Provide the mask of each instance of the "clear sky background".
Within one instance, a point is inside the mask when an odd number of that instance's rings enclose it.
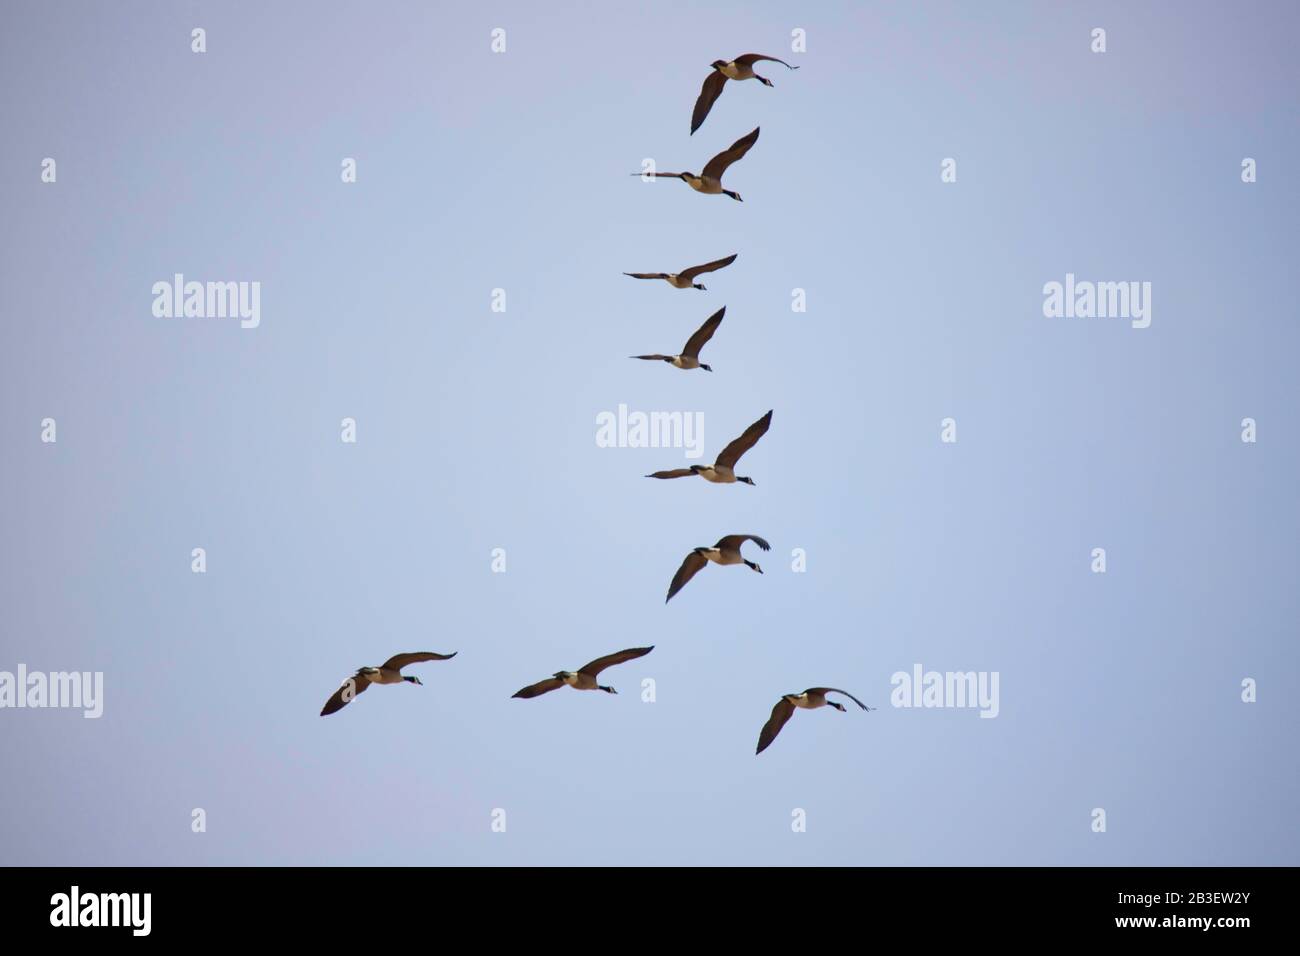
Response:
[[[104,671],[104,717],[57,710],[0,710],[0,862],[18,864],[1300,864],[1297,830],[1297,347],[1297,13],[1290,3],[544,4],[6,3],[0,33],[0,531],[0,669]],[[707,458],[770,407],[772,430],[742,461],[756,488],[641,477],[686,462],[680,450],[597,448],[595,416],[618,408],[704,412]],[[191,279],[260,281],[262,325],[153,317],[151,285],[178,272]],[[1000,715],[889,707],[891,674],[924,668],[1000,673]],[[1042,286],[1066,276],[1153,283],[1151,328],[1114,319],[1045,319]],[[460,652],[453,661],[412,667],[426,685],[376,689],[327,720],[319,707],[354,668],[415,649]],[[744,203],[629,177],[650,156],[664,169],[692,169],[757,125],[760,141],[726,177]],[[710,566],[666,607],[666,586],[687,551],[735,531],[770,539],[764,575]],[[730,83],[699,133],[688,137],[691,108],[711,61],[754,50],[801,65],[766,69],[776,87]],[[520,686],[626,646],[656,651],[602,675],[622,692],[509,699]],[[843,686],[880,710],[798,712],[771,749],[755,758],[756,735],[780,693]],[[636,352],[672,351],[721,304],[728,316],[703,355],[714,375],[627,361]],[[621,272],[674,270],[738,252],[703,293],[626,279]],[[1257,159],[1259,182],[1241,183],[1241,158]],[[40,183],[42,158],[57,159],[58,183]],[[358,183],[340,182],[342,158],[357,158]],[[1108,573],[1090,573],[1092,548],[1107,549]],[[208,53],[190,52],[191,28],[206,28]],[[1108,53],[1090,52],[1091,28],[1106,28]],[[207,549],[208,573],[190,573],[193,547]],[[1244,416],[1258,420],[1258,443],[1239,440]],[[344,416],[358,421],[356,445],[339,441]],[[58,443],[40,443],[44,417],[58,420]],[[958,182],[939,182],[944,157],[958,160]],[[952,416],[959,441],[940,443],[940,420]],[[491,573],[491,549],[506,549],[507,573]],[[1258,680],[1258,703],[1240,701],[1246,677]],[[807,53],[789,52],[793,29],[806,30]],[[490,311],[492,289],[507,290],[507,312]]]

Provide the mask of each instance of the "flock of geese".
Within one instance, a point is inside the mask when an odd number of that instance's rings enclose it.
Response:
[[[402,669],[410,664],[448,660],[456,655],[424,651],[395,655],[381,665],[362,667],[330,696],[320,715],[335,714],[372,684],[422,684],[418,677],[402,674]],[[662,480],[697,476],[716,484],[756,484],[751,477],[737,475],[735,469],[741,457],[767,433],[774,413],[771,409],[723,449],[714,463],[654,472],[646,476]],[[696,547],[687,555],[673,577],[664,603],[669,601],[710,562],[722,566],[743,565],[760,574],[763,568],[743,555],[741,547],[750,541],[764,552],[770,550],[769,542],[755,534],[730,534],[719,539],[714,545]],[[575,671],[559,671],[514,693],[513,698],[530,699],[567,686],[576,690],[616,694],[615,688],[598,683],[602,670],[648,655],[654,647],[624,649],[595,659]],[[758,54],[745,54],[730,61],[714,60],[694,107],[691,122],[691,136],[700,128],[728,81],[755,79],[771,88],[772,82],[754,72],[754,64],[767,61],[798,69],[776,58]],[[727,169],[746,155],[760,137],[758,127],[709,160],[698,175],[692,172],[631,174],[681,179],[698,192],[709,195],[726,195],[736,201],[743,201],[738,193],[723,187],[722,178]],[[846,706],[827,698],[829,693],[843,694],[865,711],[873,710],[847,692],[826,686],[780,696],[760,732],[756,754],[767,749],[796,710],[829,706],[846,713]],[[648,361],[661,361],[683,370],[701,369],[712,372],[711,366],[700,361],[700,351],[712,338],[726,315],[725,305],[713,314],[689,337],[679,354],[642,354],[630,358]],[[672,273],[623,273],[640,280],[664,280],[675,289],[707,289],[695,279],[731,265],[738,256],[734,255]]]

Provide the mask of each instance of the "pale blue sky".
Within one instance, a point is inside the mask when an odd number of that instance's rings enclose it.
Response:
[[[1296,233],[1296,11],[1290,4],[655,4],[25,3],[6,4],[0,34],[0,448],[0,670],[103,670],[106,711],[96,722],[69,711],[0,711],[0,862],[32,864],[402,863],[1297,864],[1297,647]],[[703,411],[707,456],[772,407],[773,428],[743,462],[756,488],[641,478],[684,460],[677,451],[596,448],[595,415],[618,408]],[[1000,716],[890,708],[890,674],[913,667],[1000,672]],[[262,324],[153,318],[151,284],[173,276],[262,282]],[[1042,287],[1065,276],[1153,283],[1153,324],[1043,317]],[[318,709],[352,669],[416,648],[460,652],[452,662],[415,666],[426,686],[377,689],[328,720]],[[744,204],[629,177],[647,156],[666,169],[697,168],[757,124],[762,138],[727,177]],[[764,575],[709,567],[666,607],[666,585],[688,549],[743,530],[771,540]],[[622,692],[509,699],[524,684],[610,651],[650,643],[653,654],[603,674]],[[776,88],[731,83],[694,138],[689,113],[710,61],[749,50],[799,63],[768,70]],[[754,757],[756,735],[779,694],[823,683],[847,688],[880,711],[798,713],[769,751]],[[721,304],[728,316],[705,354],[714,375],[627,361],[628,354],[672,348]],[[622,271],[676,269],[734,252],[740,257],[699,294],[626,279]],[[359,182],[339,182],[342,157],[358,159]],[[342,417],[358,420],[358,444],[339,442]],[[58,444],[39,442],[42,418],[58,419]],[[1091,548],[1108,550],[1106,575],[1089,573]],[[939,183],[942,158],[957,158],[958,183]],[[1259,703],[1239,701],[1242,678],[1259,681]],[[1259,421],[1258,444],[1238,440],[1245,416]],[[58,160],[58,184],[38,181],[45,156]],[[190,53],[192,27],[207,29],[208,53]],[[1258,160],[1259,182],[1240,182],[1242,157]],[[958,443],[939,443],[944,417],[958,420]],[[208,574],[189,572],[195,546],[207,548]],[[1107,809],[1108,833],[1090,832],[1091,808]],[[1108,53],[1088,51],[1095,26],[1107,28]],[[789,54],[792,29],[807,30],[807,54]],[[507,29],[507,53],[490,53],[491,28]],[[508,573],[490,573],[495,547],[508,550]],[[792,288],[807,289],[808,312],[790,311]],[[807,550],[807,573],[790,572],[791,549]],[[207,810],[207,833],[190,832],[193,807]],[[495,287],[507,289],[507,313],[488,310]],[[644,677],[657,681],[657,703],[639,701]],[[807,811],[807,833],[790,832],[794,807]]]

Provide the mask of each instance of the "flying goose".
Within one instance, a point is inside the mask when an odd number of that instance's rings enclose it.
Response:
[[[663,279],[675,288],[680,289],[693,288],[701,290],[707,289],[704,285],[694,282],[695,277],[701,274],[711,272],[729,266],[737,257],[737,253],[732,255],[703,265],[695,266],[678,273],[669,274],[663,273],[624,273],[624,275],[639,279]]]
[[[605,668],[644,656],[653,650],[653,646],[627,649],[596,659],[585,665],[576,672],[559,671],[551,677],[523,688],[514,694],[512,698],[530,699],[567,685],[577,690],[600,690],[610,694],[618,693],[611,687],[598,685],[597,675]]]
[[[743,564],[761,574],[762,570],[758,564],[745,559],[741,553],[740,548],[747,540],[752,540],[764,551],[770,550],[769,543],[756,535],[738,534],[723,537],[712,547],[697,547],[687,556],[673,578],[665,602],[666,603],[677,593],[703,568],[711,561],[723,565],[734,565]]]
[[[400,669],[412,663],[447,660],[455,656],[457,652],[442,654],[427,651],[397,654],[378,667],[362,667],[331,696],[322,709],[321,716],[330,715],[340,710],[372,684],[395,684],[403,682],[422,684],[418,677],[402,675]]]
[[[814,709],[829,705],[842,712],[846,711],[845,705],[827,699],[826,694],[832,692],[845,695],[865,711],[873,710],[846,691],[825,687],[809,688],[800,694],[785,694],[775,705],[768,720],[761,730],[756,753],[761,753],[772,743],[794,712],[795,708]]]
[[[692,465],[686,468],[655,472],[645,477],[668,479],[697,475],[712,483],[729,483],[742,482],[752,486],[756,483],[749,477],[735,475],[734,468],[738,461],[766,432],[770,426],[772,410],[747,428],[743,434],[726,446],[713,465]]]
[[[703,123],[728,79],[740,81],[752,78],[757,79],[766,86],[772,87],[773,83],[768,79],[757,75],[753,69],[753,64],[762,61],[770,61],[780,63],[792,70],[800,68],[773,57],[750,53],[739,57],[732,61],[716,60],[711,65],[712,71],[705,80],[693,111],[691,130],[692,135]]]
[[[697,191],[711,195],[724,194],[737,201],[743,201],[738,193],[722,188],[721,178],[728,167],[742,158],[758,139],[760,130],[757,126],[753,131],[735,142],[731,147],[713,157],[705,166],[700,176],[689,172],[676,173],[656,172],[631,174],[639,176],[644,175],[660,178],[679,178]]]
[[[689,338],[680,355],[672,355],[652,354],[632,356],[630,358],[645,360],[658,360],[670,363],[677,368],[687,370],[699,368],[712,372],[711,366],[699,362],[699,352],[710,339],[723,319],[726,308],[725,306],[716,312]]]

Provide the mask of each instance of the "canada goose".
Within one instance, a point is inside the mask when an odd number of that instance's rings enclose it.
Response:
[[[757,54],[745,54],[732,61],[716,60],[711,65],[712,71],[705,80],[693,110],[691,130],[692,135],[703,123],[728,79],[740,81],[752,78],[757,79],[766,86],[772,87],[773,83],[768,79],[757,75],[753,70],[753,64],[762,61],[770,61],[780,63],[793,70],[798,68],[776,58]]]
[[[829,705],[842,712],[847,711],[844,705],[827,699],[826,694],[832,692],[844,695],[850,699],[866,712],[874,709],[867,706],[846,691],[825,687],[809,688],[800,694],[785,694],[775,705],[768,720],[761,730],[756,752],[760,753],[770,745],[794,712],[795,708],[814,709]]]
[[[679,178],[697,191],[711,195],[724,194],[737,201],[743,201],[738,193],[722,188],[721,178],[728,167],[742,158],[758,139],[760,130],[757,126],[753,131],[735,142],[730,148],[714,156],[705,166],[700,176],[689,172],[676,173],[656,172],[631,174],[636,176],[645,175],[660,178]]]
[[[741,553],[740,548],[746,540],[752,540],[764,551],[770,550],[770,544],[757,535],[738,534],[723,537],[712,547],[697,547],[687,556],[673,578],[665,602],[666,603],[677,593],[704,567],[711,561],[723,565],[734,565],[743,564],[761,574],[762,570],[758,564],[745,559]]]
[[[737,257],[737,253],[733,255],[702,265],[692,267],[679,273],[668,274],[662,273],[624,273],[624,275],[639,279],[663,279],[675,288],[680,289],[693,288],[706,291],[705,285],[693,282],[696,276],[723,268],[731,264]]]
[[[712,483],[729,483],[742,482],[752,486],[756,483],[749,477],[735,475],[734,467],[738,461],[766,432],[770,426],[772,410],[747,428],[743,434],[726,446],[713,465],[692,465],[686,468],[655,472],[645,477],[668,479],[697,475]]]
[[[691,336],[680,355],[670,355],[654,354],[631,356],[630,358],[645,360],[658,360],[670,363],[677,368],[687,370],[699,368],[712,372],[711,366],[699,362],[699,351],[710,339],[723,319],[726,309],[725,305],[715,313],[698,329]]]
[[[551,677],[523,688],[511,697],[529,699],[557,689],[566,684],[577,690],[600,690],[610,694],[618,693],[611,687],[598,685],[597,675],[604,669],[645,655],[654,650],[653,646],[627,649],[596,659],[585,665],[576,672],[559,671]]]
[[[412,663],[447,660],[455,656],[457,652],[442,654],[431,652],[412,652],[395,655],[378,667],[362,667],[331,696],[322,709],[321,716],[333,714],[344,707],[354,698],[366,690],[370,684],[395,684],[403,682],[422,684],[418,677],[402,675],[400,669]]]

